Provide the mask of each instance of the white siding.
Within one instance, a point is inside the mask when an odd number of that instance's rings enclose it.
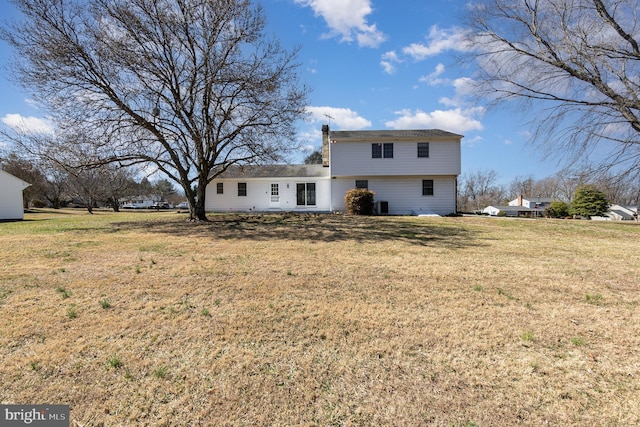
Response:
[[[456,140],[448,141],[385,141],[394,143],[394,158],[372,158],[371,145],[377,141],[360,142],[338,142],[330,144],[331,168],[332,176],[378,175],[391,176],[406,175],[460,175],[461,168],[460,142]],[[417,158],[417,142],[429,142],[429,158]]]
[[[456,209],[455,203],[456,181],[456,176],[423,176],[401,177],[382,177],[361,176],[352,178],[337,178],[332,180],[332,209],[338,211],[346,211],[344,196],[348,190],[355,188],[355,179],[368,179],[368,189],[375,193],[374,201],[387,201],[389,205],[389,215],[408,215],[435,214],[444,215],[455,213]],[[434,183],[434,196],[422,196],[422,183],[423,179],[432,179]]]
[[[0,169],[0,220],[18,220],[24,218],[23,197],[23,191],[29,184]]]
[[[302,178],[258,178],[213,180],[207,187],[205,206],[205,211],[218,212],[249,211],[281,211],[326,212],[330,211],[330,183],[329,178],[310,177]],[[296,193],[296,183],[316,183],[316,206],[297,206]],[[277,183],[279,187],[279,202],[275,205],[271,200],[271,183]],[[247,186],[247,196],[238,196],[238,182],[245,182]],[[223,194],[217,194],[217,184],[223,182]]]

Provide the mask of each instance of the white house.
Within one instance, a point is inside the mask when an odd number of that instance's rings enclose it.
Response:
[[[344,198],[347,191],[354,188],[367,188],[375,193],[374,199],[378,213],[404,215],[438,214],[444,215],[456,212],[456,196],[457,178],[461,171],[460,143],[463,136],[440,130],[412,130],[330,131],[326,124],[323,128],[322,154],[324,162],[320,165],[263,165],[233,166],[212,181],[207,188],[205,210],[210,211],[266,211],[273,210],[315,212],[346,211]]]
[[[23,197],[23,190],[31,185],[1,169],[0,170],[0,220],[20,220],[24,219]]]
[[[521,194],[515,199],[508,203],[509,206],[522,206],[534,210],[543,210],[550,205],[555,199],[543,197],[524,198]]]

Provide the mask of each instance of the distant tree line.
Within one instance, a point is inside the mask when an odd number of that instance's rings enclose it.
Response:
[[[607,174],[594,174],[589,171],[576,172],[562,171],[554,175],[540,179],[536,179],[530,176],[518,176],[506,185],[498,182],[498,172],[491,170],[482,170],[474,172],[465,173],[458,179],[458,193],[457,202],[459,211],[468,213],[480,211],[489,205],[504,205],[521,195],[526,198],[544,197],[563,203],[568,209],[576,196],[578,190],[587,187],[591,190],[600,191],[610,204],[629,205],[636,206],[640,204],[640,183],[636,177]]]
[[[71,168],[55,163],[23,158],[14,153],[10,153],[0,158],[2,169],[30,184],[23,192],[23,201],[25,210],[32,207],[49,207],[57,209],[62,207],[79,206],[86,208],[89,212],[98,207],[107,207],[119,212],[123,200],[130,198],[141,198],[157,201],[176,202],[185,198],[180,196],[171,182],[166,179],[161,179],[151,182],[145,177],[139,178],[133,169],[109,165],[92,168]]]

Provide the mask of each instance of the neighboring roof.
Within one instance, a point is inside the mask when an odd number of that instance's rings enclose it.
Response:
[[[541,209],[529,208],[525,206],[499,206],[491,205],[486,207],[483,211],[485,211],[491,209],[491,208],[506,212],[539,212],[543,210]]]
[[[21,185],[22,189],[24,189],[30,186],[31,184],[26,182],[21,179],[16,177],[0,168],[0,175],[4,175],[8,178],[16,182],[17,185]]]
[[[217,177],[222,179],[239,178],[277,178],[314,177],[328,177],[330,171],[328,167],[324,167],[320,164],[298,165],[281,165],[232,165],[223,173]]]
[[[454,138],[458,139],[464,136],[438,129],[419,129],[417,130],[369,130],[347,131],[330,131],[329,136],[330,140],[335,141],[348,140],[346,139],[357,140],[395,139],[438,138]]]

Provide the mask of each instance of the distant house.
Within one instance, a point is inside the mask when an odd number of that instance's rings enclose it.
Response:
[[[31,185],[1,169],[0,170],[0,220],[20,220],[24,219],[23,194],[23,190]]]
[[[544,211],[545,208],[555,200],[551,198],[536,197],[534,198],[525,198],[520,194],[517,198],[513,200],[508,203],[509,206],[518,206],[525,207],[531,209]]]
[[[638,206],[623,206],[615,204],[610,206],[609,211],[602,217],[612,220],[620,221],[637,220],[638,218]]]
[[[432,214],[444,215],[456,212],[456,194],[457,180],[461,167],[460,143],[463,136],[440,130],[410,130],[330,131],[326,124],[322,129],[322,145],[323,163],[316,165],[234,165],[218,176],[207,187],[205,210],[214,212],[235,211],[263,211],[342,212],[346,210],[344,198],[347,191],[354,188],[366,188],[374,192],[377,212],[381,214],[411,215]]]
[[[529,217],[539,217],[544,216],[544,212],[545,210],[553,200],[552,198],[544,198],[540,197],[532,198],[524,198],[521,194],[517,198],[509,202],[508,205],[504,206],[499,205],[486,207],[482,212],[492,216],[497,216],[502,212],[505,216],[514,217],[526,216]]]

